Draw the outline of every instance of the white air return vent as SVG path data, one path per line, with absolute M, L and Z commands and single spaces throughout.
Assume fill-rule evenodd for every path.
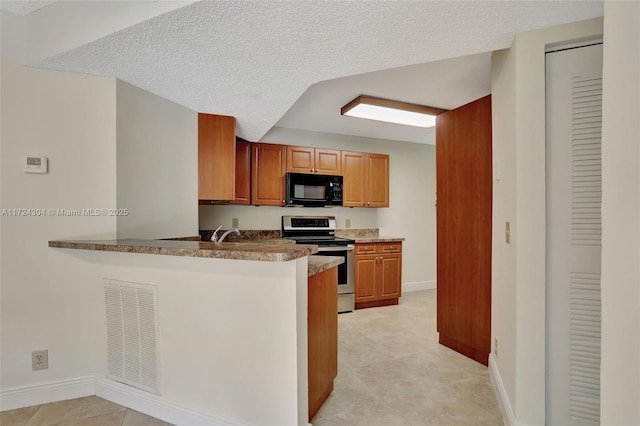
M 601 153 L 602 103 L 602 77 L 574 77 L 572 91 L 573 102 L 572 119 L 572 245 L 580 245 L 601 246 L 601 212 L 602 190 Z
M 150 392 L 160 394 L 160 376 L 157 337 L 158 331 L 157 286 L 124 282 L 105 278 L 104 285 L 107 322 L 107 359 L 108 365 L 107 378 Z
M 572 92 L 572 249 L 575 257 L 571 275 L 570 302 L 570 386 L 569 393 L 571 418 L 578 420 L 576 424 L 600 424 L 600 373 L 601 351 L 601 301 L 599 260 L 601 251 L 601 212 L 602 190 L 601 153 L 602 103 L 602 77 L 573 77 Z

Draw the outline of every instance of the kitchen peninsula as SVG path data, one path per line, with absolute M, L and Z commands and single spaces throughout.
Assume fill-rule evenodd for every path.
M 95 289 L 95 296 L 103 310 L 107 286 L 115 284 L 130 289 L 152 289 L 156 305 L 157 388 L 150 392 L 122 384 L 120 380 L 109 377 L 107 358 L 110 348 L 107 339 L 102 339 L 96 354 L 96 394 L 122 405 L 135 397 L 149 407 L 147 413 L 175 424 L 262 424 L 307 425 L 309 412 L 308 349 L 307 308 L 310 277 L 335 267 L 342 260 L 331 257 L 309 255 L 318 251 L 315 246 L 294 244 L 281 240 L 266 242 L 228 242 L 220 243 L 167 240 L 103 240 L 97 241 L 50 241 L 49 246 L 81 263 L 90 273 L 83 279 Z M 109 315 L 102 315 L 96 333 L 107 336 L 109 327 Z

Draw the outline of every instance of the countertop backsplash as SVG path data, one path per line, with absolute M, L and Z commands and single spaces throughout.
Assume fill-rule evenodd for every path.
M 379 236 L 379 229 L 375 228 L 362 229 L 348 228 L 343 229 L 336 229 L 336 236 L 346 238 L 350 238 L 354 239 L 361 238 L 375 238 Z
M 255 240 L 273 238 L 282 238 L 281 234 L 281 230 L 240 230 L 240 235 L 229 234 L 226 240 L 231 242 L 235 241 L 250 240 Z M 370 228 L 360 229 L 351 228 L 347 229 L 336 229 L 336 236 L 346 238 L 375 238 L 379 236 L 379 230 L 376 228 Z M 214 231 L 215 230 L 203 230 L 205 229 L 199 231 L 200 237 L 202 241 L 209 241 Z M 219 236 L 223 234 L 227 229 L 221 229 L 218 233 Z M 191 239 L 191 237 L 187 237 L 183 239 Z
M 248 240 L 256 240 L 274 238 L 281 238 L 281 230 L 240 230 L 240 235 L 237 235 L 234 233 L 229 234 L 225 240 L 229 242 Z M 200 230 L 199 233 L 202 241 L 210 241 L 214 230 Z M 222 229 L 217 232 L 219 237 L 228 229 Z

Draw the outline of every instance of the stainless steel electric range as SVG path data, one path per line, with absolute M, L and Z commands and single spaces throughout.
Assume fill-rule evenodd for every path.
M 283 238 L 295 240 L 297 244 L 311 244 L 319 246 L 317 255 L 344 257 L 344 263 L 338 266 L 338 313 L 353 311 L 355 306 L 354 300 L 355 280 L 354 268 L 355 252 L 355 243 L 353 239 L 335 237 L 336 225 L 335 216 L 282 216 L 282 234 Z

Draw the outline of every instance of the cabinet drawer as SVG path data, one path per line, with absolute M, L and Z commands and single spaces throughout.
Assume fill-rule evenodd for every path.
M 389 243 L 379 243 L 377 248 L 379 253 L 400 253 L 401 251 L 401 243 L 397 242 L 393 242 Z
M 402 242 L 388 242 L 384 243 L 380 242 L 376 242 L 374 243 L 360 243 L 356 244 L 355 254 L 359 255 L 362 254 L 370 254 L 374 253 L 378 254 L 393 253 L 402 253 Z
M 358 243 L 360 244 L 356 244 L 355 254 L 369 254 L 376 253 L 376 243 L 362 244 Z

